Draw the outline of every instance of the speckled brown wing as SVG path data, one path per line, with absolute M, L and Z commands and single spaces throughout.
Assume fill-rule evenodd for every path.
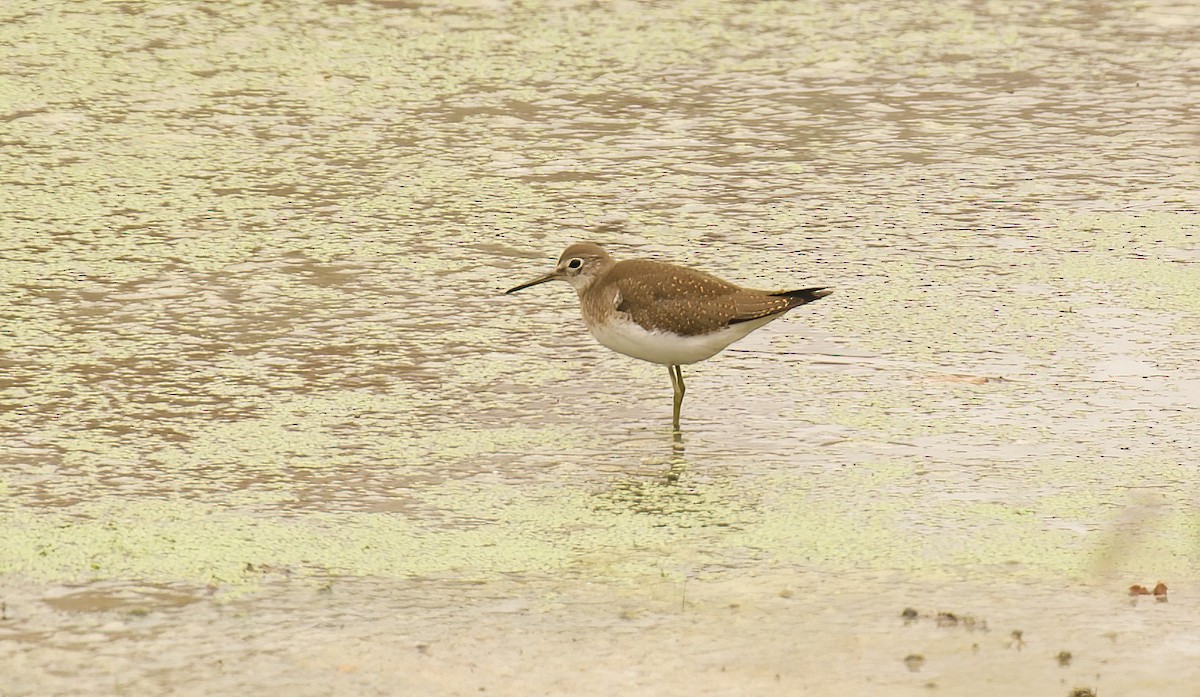
M 730 324 L 754 320 L 783 313 L 796 307 L 815 301 L 832 294 L 833 290 L 826 287 L 816 287 L 787 291 L 772 292 L 745 290 L 751 296 L 748 301 L 739 306 L 739 315 L 732 320 Z
M 717 331 L 733 323 L 758 319 L 785 311 L 793 306 L 790 300 L 761 291 L 743 288 L 703 272 L 647 260 L 631 260 L 617 263 L 606 275 L 605 281 L 615 286 L 619 294 L 616 309 L 647 329 L 686 335 L 695 335 Z

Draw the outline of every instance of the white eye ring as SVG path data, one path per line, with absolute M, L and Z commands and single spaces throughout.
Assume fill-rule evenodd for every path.
M 573 258 L 567 263 L 567 268 L 572 269 L 578 269 L 582 267 L 583 263 L 582 259 L 577 258 Z

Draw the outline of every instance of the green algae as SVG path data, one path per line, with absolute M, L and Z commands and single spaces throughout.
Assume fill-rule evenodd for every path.
M 1058 236 L 1056 246 L 1071 251 L 1056 266 L 1046 271 L 1086 292 L 1103 295 L 1133 307 L 1185 313 L 1178 319 L 1192 330 L 1200 306 L 1195 289 L 1200 286 L 1200 274 L 1193 258 L 1187 256 L 1200 238 L 1200 223 L 1192 213 L 1153 213 L 1142 215 L 1123 213 L 1065 215 L 1056 221 Z
M 1114 522 L 1124 508 L 1122 491 L 1100 481 L 1019 503 L 959 499 L 952 490 L 931 489 L 917 472 L 915 459 L 869 462 L 813 478 L 797 489 L 790 478 L 758 477 L 751 488 L 736 480 L 691 485 L 703 493 L 683 496 L 659 485 L 656 489 L 682 505 L 668 506 L 626 493 L 616 496 L 537 485 L 467 480 L 425 488 L 416 498 L 429 512 L 423 515 L 356 513 L 265 515 L 258 511 L 275 497 L 242 494 L 221 505 L 184 500 L 99 498 L 62 513 L 9 510 L 0 555 L 0 571 L 47 579 L 131 578 L 236 584 L 257 583 L 264 568 L 305 577 L 333 575 L 415 577 L 452 576 L 485 580 L 512 573 L 556 574 L 620 582 L 654 574 L 661 568 L 700 568 L 727 565 L 747 552 L 832 573 L 867 568 L 902 570 L 916 578 L 936 576 L 950 569 L 1017 564 L 1027 575 L 1083 578 L 1097 572 L 1178 574 L 1195 565 L 1198 519 L 1181 509 L 1138 533 L 1132 553 Z M 1089 529 L 1113 530 L 1117 539 L 1052 523 L 1085 520 Z M 867 501 L 853 492 L 873 491 Z M 640 550 L 630 557 L 617 550 Z M 1129 471 L 1143 470 L 1133 461 Z

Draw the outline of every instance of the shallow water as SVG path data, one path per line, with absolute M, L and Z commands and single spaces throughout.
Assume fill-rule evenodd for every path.
M 0 167 L 0 512 L 0 655 L 11 694 L 383 693 L 924 694 L 933 686 L 986 695 L 1012 691 L 1189 694 L 1200 677 L 1200 547 L 1194 445 L 1200 438 L 1200 254 L 1198 250 L 1200 14 L 1191 3 L 648 3 L 236 3 L 176 5 L 87 2 L 6 4 L 0 11 L 0 138 L 12 154 Z M 570 289 L 551 285 L 504 297 L 502 290 L 548 269 L 564 245 L 583 238 L 603 243 L 618 257 L 656 256 L 767 289 L 832 284 L 839 292 L 755 333 L 714 360 L 688 368 L 683 442 L 672 442 L 667 371 L 606 352 L 585 333 Z M 1170 602 L 1128 598 L 1127 587 L 1168 584 Z

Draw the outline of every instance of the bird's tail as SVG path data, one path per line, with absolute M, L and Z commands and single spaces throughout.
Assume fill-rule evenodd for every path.
M 825 287 L 820 287 L 772 293 L 771 296 L 785 298 L 789 301 L 789 305 L 788 309 L 813 302 L 829 295 L 834 292 L 833 288 Z

